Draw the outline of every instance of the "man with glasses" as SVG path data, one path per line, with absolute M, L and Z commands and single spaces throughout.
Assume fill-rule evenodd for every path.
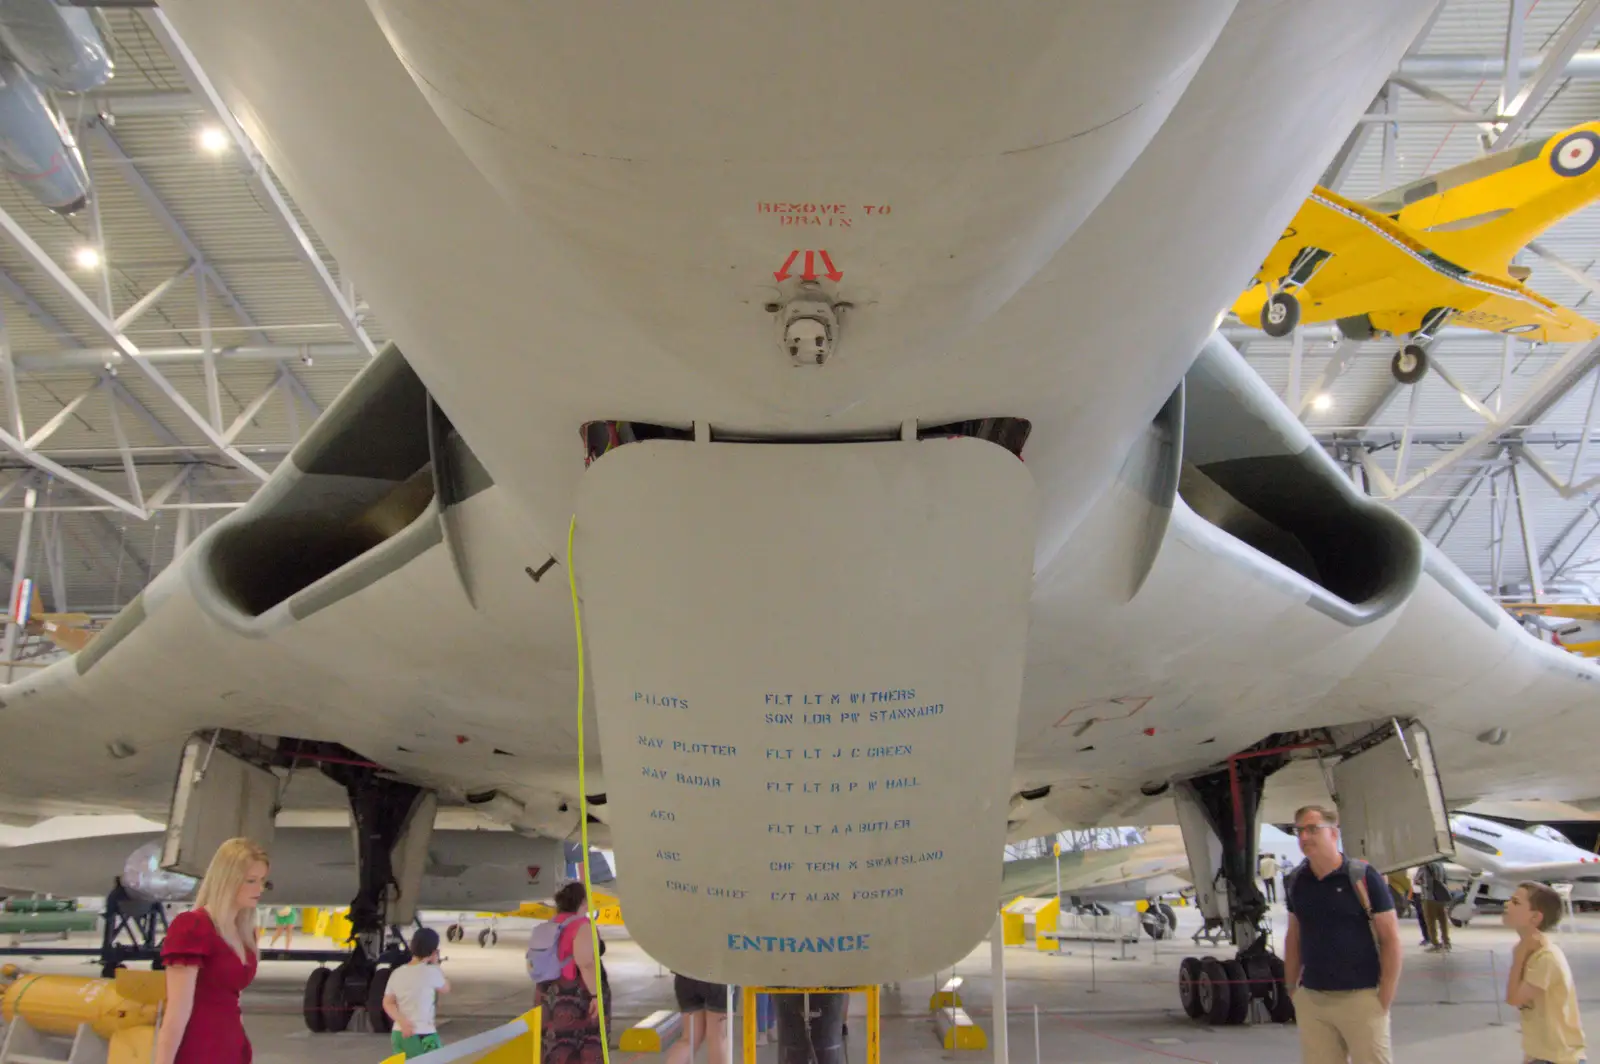
M 1285 982 L 1295 1004 L 1304 1064 L 1392 1064 L 1389 1014 L 1401 972 L 1402 950 L 1392 896 L 1382 876 L 1366 862 L 1348 860 L 1340 850 L 1336 811 L 1309 805 L 1296 812 L 1294 829 L 1306 859 L 1286 882 L 1285 903 L 1290 915 L 1284 950 Z

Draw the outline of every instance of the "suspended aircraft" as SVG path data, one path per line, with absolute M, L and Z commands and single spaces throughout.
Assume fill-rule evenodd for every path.
M 72 214 L 87 205 L 91 187 L 84 161 L 66 118 L 46 96 L 46 92 L 84 94 L 107 83 L 115 72 L 111 54 L 98 25 L 98 15 L 86 7 L 57 3 L 53 0 L 8 0 L 0 14 L 0 166 L 38 201 L 59 214 Z
M 1272 984 L 1254 841 L 1268 778 L 1278 803 L 1342 796 L 1347 846 L 1388 868 L 1449 852 L 1446 804 L 1478 796 L 1588 797 L 1600 671 L 1528 635 L 1400 517 L 1356 489 L 1213 326 L 1294 210 L 1433 6 L 1428 0 L 1285 6 L 1261 0 L 941 8 L 901 2 L 757 10 L 729 3 L 686 10 L 404 0 L 169 0 L 147 23 L 192 53 L 394 336 L 245 507 L 210 528 L 79 654 L 0 691 L 14 743 L 0 751 L 0 807 L 21 818 L 64 806 L 147 809 L 183 826 L 164 864 L 192 871 L 221 831 L 256 830 L 274 805 L 345 800 L 361 830 L 353 920 L 363 944 L 411 905 L 434 806 L 466 806 L 526 833 L 613 847 L 629 874 L 628 929 L 663 964 L 725 984 L 854 985 L 921 975 L 966 954 L 994 923 L 1002 844 L 1078 825 L 1179 821 L 1202 909 L 1227 925 L 1254 986 Z M 365 943 L 330 985 L 355 1000 L 374 975 Z
M 1600 325 L 1524 286 L 1530 270 L 1512 265 L 1513 257 L 1547 228 L 1600 198 L 1600 123 L 1589 123 L 1494 153 L 1402 186 L 1365 202 L 1355 202 L 1318 185 L 1299 209 L 1231 310 L 1243 321 L 1259 324 L 1271 336 L 1287 336 L 1297 324 L 1336 321 L 1344 336 L 1365 340 L 1381 334 L 1410 338 L 1390 362 L 1394 377 L 1402 383 L 1416 383 L 1427 371 L 1425 344 L 1447 323 L 1544 342 L 1580 342 L 1600 336 Z

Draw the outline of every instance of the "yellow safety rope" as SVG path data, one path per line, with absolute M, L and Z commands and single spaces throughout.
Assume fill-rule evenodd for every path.
M 593 896 L 588 831 L 588 812 L 586 774 L 584 711 L 585 705 L 585 660 L 581 611 L 573 565 L 573 550 L 576 522 L 575 513 L 569 525 L 566 556 L 575 627 L 578 670 L 577 725 L 578 772 L 583 881 L 585 888 L 585 903 L 592 913 Z M 589 920 L 592 952 L 595 963 L 596 991 L 604 1064 L 610 1064 L 609 1045 L 597 924 L 591 916 Z

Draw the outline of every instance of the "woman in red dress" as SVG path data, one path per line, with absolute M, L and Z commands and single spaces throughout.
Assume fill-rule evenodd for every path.
M 252 1050 L 242 1024 L 239 995 L 257 974 L 256 913 L 270 867 L 266 851 L 249 839 L 237 838 L 226 841 L 214 856 L 197 894 L 195 907 L 173 919 L 162 947 L 167 993 L 164 1017 L 157 1039 L 153 1064 L 251 1064 Z

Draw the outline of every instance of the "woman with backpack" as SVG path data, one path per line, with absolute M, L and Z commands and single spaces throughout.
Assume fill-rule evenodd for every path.
M 585 907 L 587 896 L 582 882 L 571 882 L 560 889 L 555 895 L 556 917 L 534 929 L 527 952 L 528 970 L 536 985 L 537 1000 L 542 1008 L 542 1064 L 592 1064 L 602 1058 L 603 1046 L 598 993 L 604 993 L 606 1012 L 610 1013 L 611 997 L 604 987 L 604 979 Z

